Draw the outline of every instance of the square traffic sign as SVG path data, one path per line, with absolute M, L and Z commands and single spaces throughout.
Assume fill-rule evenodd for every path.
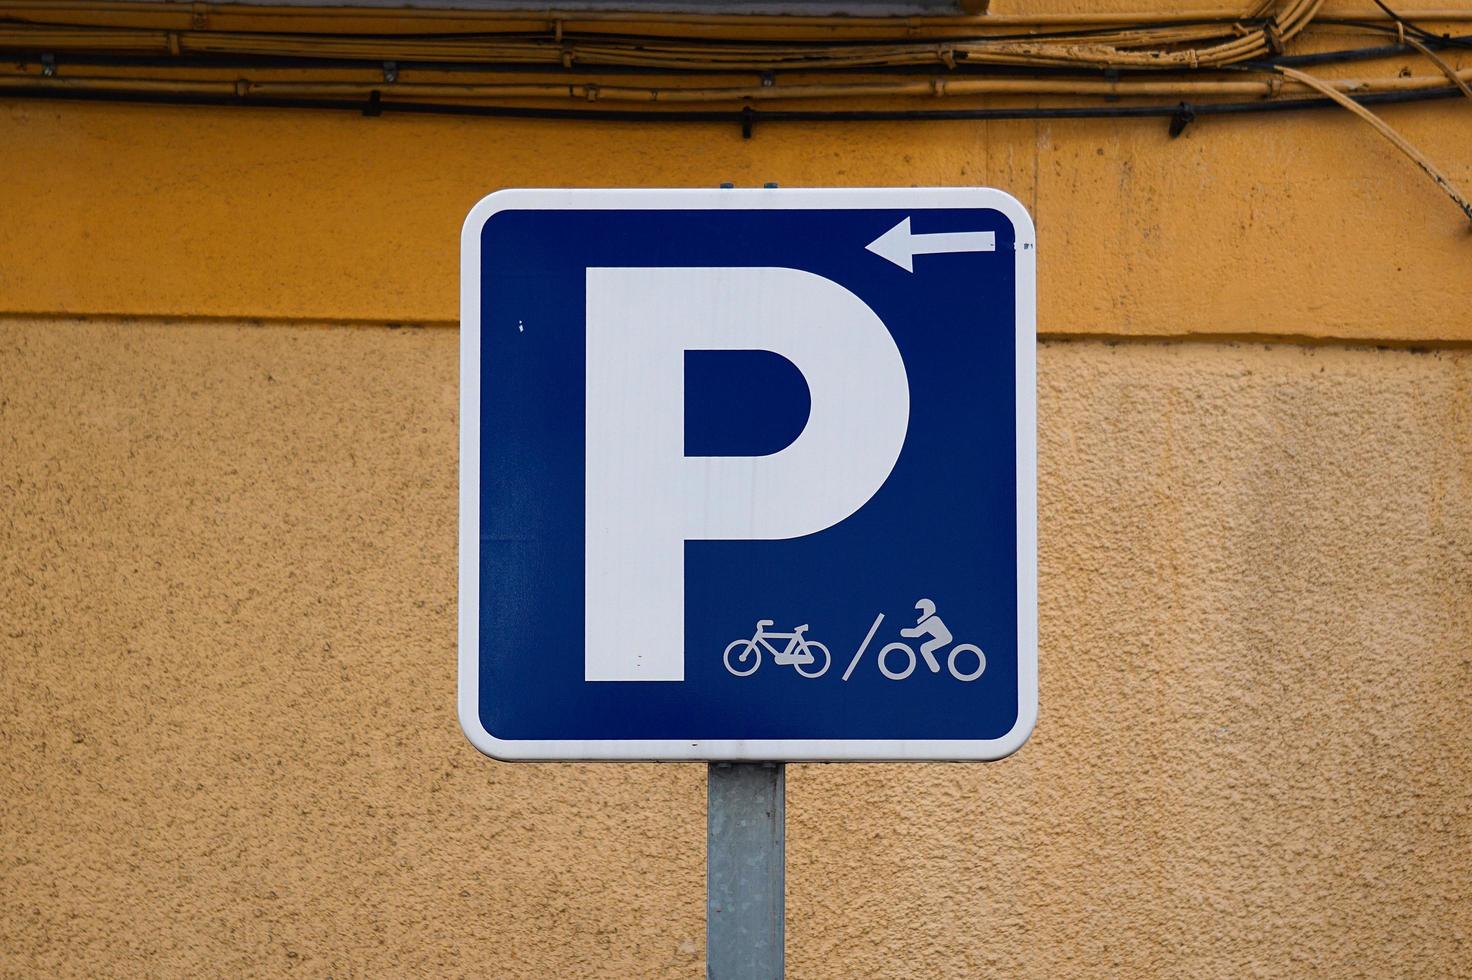
M 483 199 L 465 221 L 462 243 L 460 719 L 473 744 L 504 759 L 997 759 L 1017 749 L 1036 720 L 1035 241 L 1029 216 L 1013 197 L 987 188 L 837 190 L 506 190 Z

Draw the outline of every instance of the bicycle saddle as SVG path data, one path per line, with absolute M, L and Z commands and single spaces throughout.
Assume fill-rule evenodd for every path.
M 770 620 L 760 620 L 757 625 L 759 630 L 760 629 L 774 625 L 774 621 Z

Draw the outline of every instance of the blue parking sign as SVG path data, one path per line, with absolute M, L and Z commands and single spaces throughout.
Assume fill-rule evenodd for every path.
M 1018 201 L 996 189 L 502 190 L 480 201 L 465 221 L 462 243 L 459 715 L 469 739 L 484 752 L 501 759 L 953 760 L 1001 758 L 1020 747 L 1036 721 L 1035 240 L 1031 221 Z

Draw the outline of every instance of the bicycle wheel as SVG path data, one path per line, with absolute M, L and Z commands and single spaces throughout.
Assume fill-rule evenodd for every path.
M 805 644 L 807 650 L 815 654 L 815 661 L 811 664 L 794 663 L 794 667 L 798 673 L 807 678 L 816 678 L 822 676 L 828 669 L 831 664 L 831 654 L 826 646 L 816 641 L 810 641 Z
M 914 650 L 904 643 L 900 642 L 894 642 L 885 646 L 880 653 L 878 659 L 879 668 L 884 675 L 891 680 L 899 681 L 908 677 L 915 669 L 917 662 Z M 894 651 L 902 651 L 907 659 L 906 665 L 902 671 L 892 671 L 887 664 L 887 656 Z
M 753 640 L 737 640 L 728 645 L 724 652 L 723 658 L 726 669 L 732 674 L 739 677 L 749 675 L 759 668 L 761 661 L 761 651 Z M 736 663 L 744 663 L 750 658 L 750 665 L 742 668 L 737 668 Z M 740 652 L 733 663 L 732 656 L 739 648 Z
M 965 682 L 973 681 L 982 675 L 986 667 L 986 657 L 979 647 L 971 644 L 960 644 L 953 647 L 947 659 L 947 665 L 950 673 L 958 680 Z M 957 669 L 957 656 L 963 651 L 969 651 L 975 654 L 978 662 L 974 672 L 963 673 Z

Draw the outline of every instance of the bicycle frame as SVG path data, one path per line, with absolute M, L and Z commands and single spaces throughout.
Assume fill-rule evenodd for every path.
M 810 662 L 814 659 L 811 653 L 806 650 L 806 644 L 802 642 L 801 634 L 797 632 L 767 632 L 760 628 L 752 640 L 753 644 L 760 643 L 772 656 L 775 664 L 793 661 Z M 780 650 L 769 641 L 773 639 L 786 640 L 786 645 Z

